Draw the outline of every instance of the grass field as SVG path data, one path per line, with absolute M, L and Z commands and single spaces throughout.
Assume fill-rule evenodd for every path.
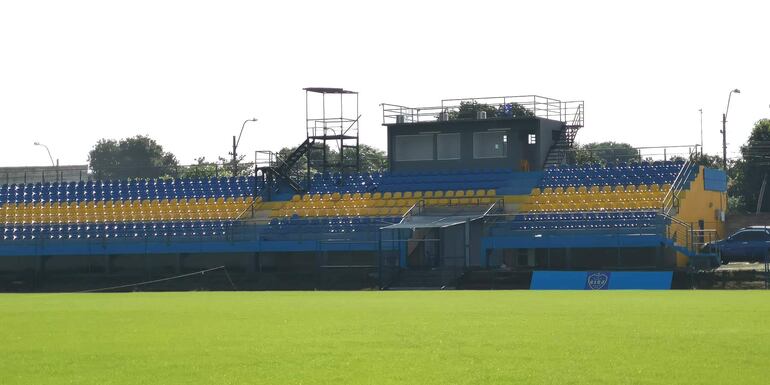
M 767 384 L 770 380 L 770 293 L 757 291 L 605 292 L 455 291 L 447 292 L 302 292 L 67 294 L 0 295 L 0 384 L 228 384 L 251 383 L 278 384 L 483 384 L 490 383 L 511 384 Z

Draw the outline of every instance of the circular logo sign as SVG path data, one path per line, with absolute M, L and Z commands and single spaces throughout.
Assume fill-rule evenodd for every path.
M 592 290 L 599 290 L 606 289 L 609 279 L 608 275 L 605 273 L 593 273 L 588 275 L 587 280 L 587 286 Z

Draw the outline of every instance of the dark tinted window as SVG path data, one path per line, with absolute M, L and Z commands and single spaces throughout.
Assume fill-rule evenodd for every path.
M 761 230 L 757 230 L 755 231 L 744 231 L 737 233 L 733 236 L 733 240 L 738 241 L 764 241 L 768 239 L 768 236 L 766 232 Z

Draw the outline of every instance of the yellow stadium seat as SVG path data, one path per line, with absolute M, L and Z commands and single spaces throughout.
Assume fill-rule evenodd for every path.
M 379 200 L 382 199 L 382 194 L 380 192 L 376 192 L 371 195 L 371 199 L 375 200 Z
M 454 195 L 456 198 L 460 198 L 465 197 L 465 191 L 463 190 L 459 190 L 454 192 Z
M 625 189 L 626 192 L 628 193 L 632 193 L 636 191 L 637 190 L 635 185 L 627 185 Z
M 453 198 L 454 196 L 454 191 L 450 190 L 444 192 L 444 197 L 449 198 Z
M 301 196 L 296 194 L 294 196 L 293 194 L 291 201 L 294 202 L 298 202 L 302 200 Z
M 413 197 L 417 199 L 419 199 L 423 198 L 423 192 L 421 191 L 417 191 L 413 193 Z
M 349 193 L 343 193 L 340 199 L 345 200 L 351 200 L 352 198 L 351 194 Z
M 372 199 L 372 194 L 370 192 L 366 192 L 361 195 L 362 199 L 363 199 L 367 200 Z
M 560 186 L 553 189 L 553 194 L 558 195 L 565 193 L 563 187 Z
M 566 194 L 575 194 L 576 192 L 576 190 L 574 186 L 568 186 L 566 190 L 565 189 Z
M 388 200 L 393 198 L 393 194 L 390 192 L 386 192 L 382 194 L 382 199 Z
M 405 199 L 411 199 L 413 197 L 413 193 L 411 192 L 404 192 L 402 196 Z
M 443 198 L 444 196 L 444 192 L 442 191 L 437 191 L 433 192 L 433 197 L 436 198 Z

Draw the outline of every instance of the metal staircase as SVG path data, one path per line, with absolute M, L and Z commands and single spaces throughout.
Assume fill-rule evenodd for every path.
M 257 169 L 258 175 L 261 175 L 267 194 L 271 194 L 282 182 L 290 187 L 294 193 L 299 193 L 304 191 L 301 181 L 291 175 L 297 164 L 314 146 L 314 140 L 308 137 L 304 142 L 297 147 L 287 158 L 281 158 L 277 153 L 267 152 L 268 158 L 266 164 L 258 165 Z
M 544 168 L 555 166 L 565 163 L 568 151 L 572 149 L 574 144 L 576 135 L 579 129 L 583 127 L 583 104 L 581 103 L 576 107 L 571 121 L 565 122 L 556 140 L 550 148 L 544 163 Z

